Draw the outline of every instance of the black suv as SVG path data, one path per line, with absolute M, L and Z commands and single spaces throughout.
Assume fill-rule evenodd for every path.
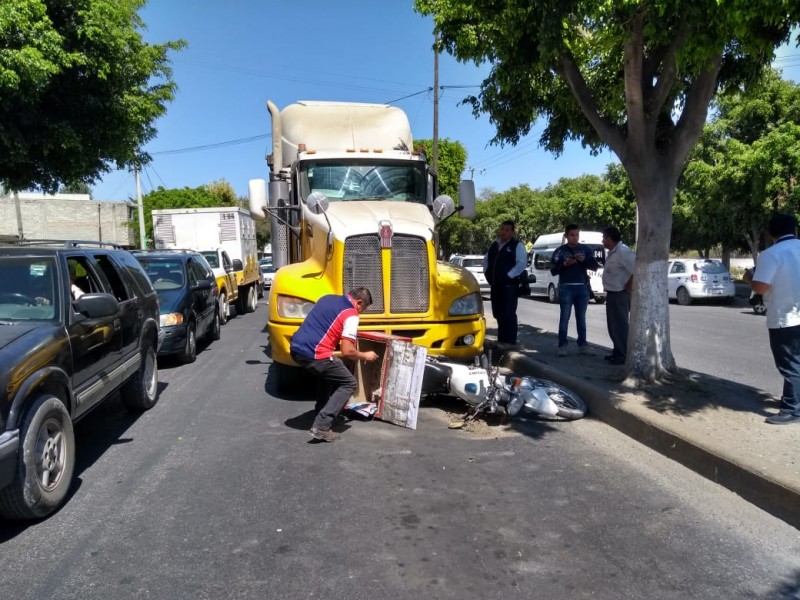
M 71 484 L 75 461 L 74 423 L 118 390 L 126 407 L 137 412 L 151 408 L 157 403 L 157 373 L 156 356 L 160 339 L 158 298 L 145 272 L 129 252 L 109 244 L 82 242 L 62 242 L 58 245 L 0 246 L 0 456 L 0 515 L 10 519 L 42 518 L 56 509 L 64 499 Z
M 207 341 L 219 340 L 221 335 L 220 298 L 215 277 L 206 259 L 198 252 L 187 250 L 153 250 L 149 251 L 134 251 L 133 255 L 145 269 L 158 295 L 160 307 L 160 325 L 164 335 L 163 343 L 159 351 L 159 356 L 176 355 L 181 362 L 188 363 L 195 361 L 197 350 L 197 340 L 203 338 Z

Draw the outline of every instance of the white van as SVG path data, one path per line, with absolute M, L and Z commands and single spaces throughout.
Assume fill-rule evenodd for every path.
M 552 233 L 539 236 L 534 243 L 529 256 L 528 271 L 536 276 L 536 281 L 531 283 L 532 296 L 546 296 L 551 303 L 558 303 L 558 276 L 550 273 L 553 252 L 566 241 L 563 233 Z M 604 303 L 606 295 L 602 285 L 602 270 L 605 260 L 605 249 L 602 243 L 602 233 L 593 231 L 580 231 L 579 243 L 592 247 L 594 256 L 601 268 L 596 271 L 588 271 L 590 277 L 591 287 L 597 303 Z

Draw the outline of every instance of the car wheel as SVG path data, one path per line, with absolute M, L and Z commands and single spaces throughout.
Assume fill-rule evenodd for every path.
M 157 386 L 158 382 L 156 350 L 149 344 L 143 349 L 141 364 L 136 373 L 121 388 L 121 398 L 126 408 L 132 411 L 142 411 L 151 409 L 157 403 Z
M 685 287 L 679 287 L 676 292 L 676 297 L 679 304 L 686 306 L 692 304 L 692 298 L 688 291 Z
M 186 363 L 191 363 L 195 361 L 197 349 L 196 330 L 195 322 L 190 322 L 187 327 L 186 334 L 185 345 L 183 350 L 180 355 L 181 362 Z
M 550 284 L 548 288 L 548 301 L 551 303 L 557 303 L 559 298 L 558 299 L 558 294 L 557 290 L 553 284 Z
M 221 337 L 221 329 L 220 314 L 220 310 L 215 310 L 215 313 L 212 318 L 212 322 L 207 335 L 209 341 L 218 341 Z
M 765 315 L 767 311 L 765 304 L 762 302 L 758 303 L 757 303 L 752 306 L 754 313 L 758 315 Z
M 227 296 L 224 292 L 220 294 L 219 305 L 219 310 L 220 324 L 223 325 L 227 323 L 229 316 L 230 307 L 228 301 Z
M 72 421 L 66 408 L 59 398 L 49 394 L 37 396 L 26 413 L 20 430 L 21 446 L 17 461 L 16 473 L 13 481 L 0 492 L 0 514 L 10 519 L 30 519 L 44 517 L 56 510 L 65 498 L 71 484 L 75 460 L 75 447 Z

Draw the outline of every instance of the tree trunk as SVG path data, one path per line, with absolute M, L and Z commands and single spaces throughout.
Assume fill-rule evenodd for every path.
M 637 256 L 634 278 L 627 358 L 628 376 L 646 382 L 655 382 L 677 369 L 671 351 L 667 281 L 667 262 L 669 254 L 672 219 L 672 202 L 676 183 L 668 181 L 669 176 L 663 175 L 659 177 L 645 177 L 637 178 L 641 183 L 636 188 L 638 211 L 638 227 L 636 244 Z

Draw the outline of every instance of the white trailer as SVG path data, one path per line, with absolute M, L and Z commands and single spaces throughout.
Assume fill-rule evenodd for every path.
M 221 295 L 225 294 L 226 301 L 221 303 L 221 310 L 227 311 L 227 304 L 237 301 L 237 312 L 253 312 L 257 305 L 259 278 L 255 225 L 249 211 L 239 207 L 213 207 L 203 208 L 162 209 L 152 211 L 155 249 L 189 249 L 201 252 L 211 261 Z M 226 269 L 224 257 L 231 259 Z M 217 256 L 218 260 L 213 262 L 213 256 Z

